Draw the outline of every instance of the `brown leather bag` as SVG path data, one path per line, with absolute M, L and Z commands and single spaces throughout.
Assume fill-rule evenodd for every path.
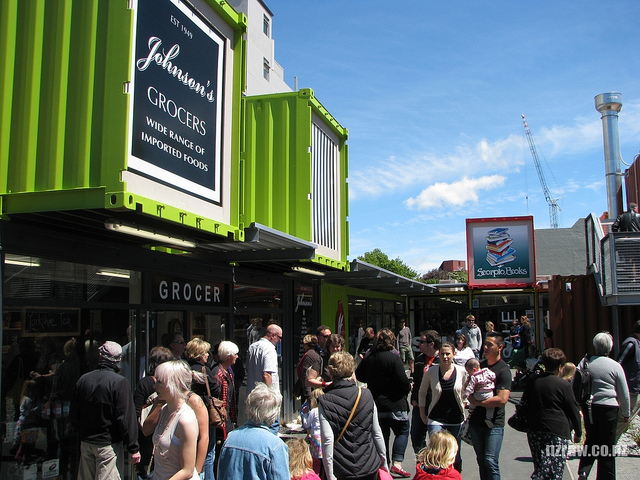
M 211 395 L 208 379 L 206 372 L 206 368 L 202 366 L 202 372 L 204 376 L 207 392 L 207 396 L 205 399 L 205 404 L 208 410 L 209 414 L 210 425 L 220 429 L 225 424 L 227 417 L 227 412 L 223 402 L 219 399 Z

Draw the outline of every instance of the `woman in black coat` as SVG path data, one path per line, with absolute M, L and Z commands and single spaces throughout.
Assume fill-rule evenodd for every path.
M 378 332 L 374 349 L 368 356 L 363 359 L 356 371 L 356 376 L 359 381 L 366 383 L 373 396 L 378 412 L 378 418 L 387 450 L 390 436 L 390 431 L 393 430 L 395 437 L 391 454 L 392 465 L 390 469 L 391 473 L 407 477 L 412 475 L 402 469 L 402 464 L 410 433 L 409 416 L 409 406 L 407 397 L 411 390 L 411 386 L 405 371 L 403 362 L 394 347 L 396 340 L 395 334 L 389 329 L 383 328 Z
M 527 403 L 527 414 L 530 427 L 527 437 L 534 465 L 533 479 L 562 479 L 564 466 L 568 455 L 568 450 L 572 429 L 574 433 L 573 442 L 579 442 L 581 435 L 581 416 L 570 383 L 563 380 L 559 374 L 561 366 L 566 362 L 566 357 L 562 350 L 555 348 L 551 348 L 544 351 L 541 357 L 541 361 L 545 368 L 545 372 L 533 377 L 529 382 L 523 396 Z

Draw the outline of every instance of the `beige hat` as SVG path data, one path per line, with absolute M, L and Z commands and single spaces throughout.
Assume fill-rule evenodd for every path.
M 99 353 L 101 357 L 111 362 L 116 363 L 120 362 L 122 357 L 122 347 L 118 343 L 111 341 L 106 341 L 99 349 Z

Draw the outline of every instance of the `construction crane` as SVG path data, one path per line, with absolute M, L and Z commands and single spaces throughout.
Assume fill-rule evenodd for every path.
M 550 225 L 553 229 L 558 228 L 557 210 L 561 210 L 557 202 L 557 199 L 552 198 L 548 187 L 545 178 L 538 156 L 535 141 L 528 125 L 524 114 L 521 114 L 526 136 L 533 159 L 544 195 L 545 199 L 549 206 Z

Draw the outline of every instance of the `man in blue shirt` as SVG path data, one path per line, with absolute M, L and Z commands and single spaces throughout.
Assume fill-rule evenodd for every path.
M 281 394 L 273 388 L 268 387 L 263 383 L 258 383 L 248 396 L 246 402 L 246 411 L 248 419 L 244 426 L 230 432 L 222 448 L 218 468 L 218 478 L 224 479 L 263 480 L 290 480 L 288 447 L 281 439 L 270 431 L 270 426 L 274 424 L 279 415 L 282 398 Z

